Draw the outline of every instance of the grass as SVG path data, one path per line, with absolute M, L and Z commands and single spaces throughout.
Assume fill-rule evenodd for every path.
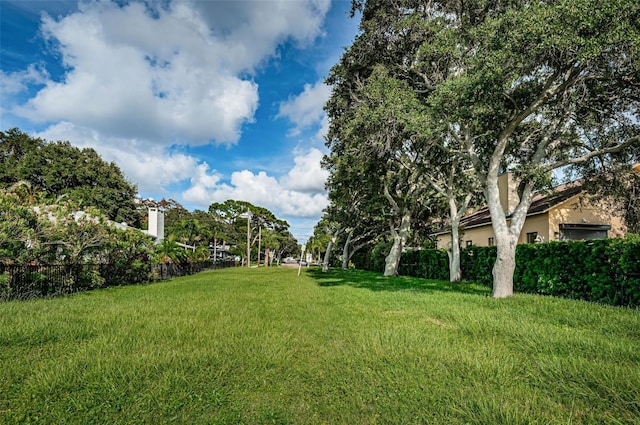
M 208 424 L 418 424 L 430 423 L 475 424 L 625 424 L 640 423 L 640 311 L 524 294 L 503 300 L 491 300 L 485 287 L 409 278 L 388 278 L 360 271 L 322 273 L 310 268 L 297 278 L 297 269 L 220 269 L 153 285 L 110 288 L 63 298 L 0 303 L 0 423 L 154 424 L 159 423 Z

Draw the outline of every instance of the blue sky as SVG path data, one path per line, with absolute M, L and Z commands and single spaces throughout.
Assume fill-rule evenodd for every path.
M 144 198 L 173 198 L 189 209 L 207 209 L 210 203 L 233 199 L 244 200 L 269 209 L 290 222 L 292 231 L 301 243 L 306 241 L 328 201 L 323 187 L 328 174 L 320 168 L 327 123 L 322 107 L 331 91 L 323 82 L 329 70 L 355 38 L 359 18 L 349 18 L 350 1 L 298 0 L 98 1 L 0 0 L 0 130 L 16 127 L 32 135 L 53 141 L 66 140 L 79 147 L 94 147 L 104 159 L 117 163 Z

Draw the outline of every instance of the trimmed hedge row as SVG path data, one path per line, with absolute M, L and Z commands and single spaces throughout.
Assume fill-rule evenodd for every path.
M 398 271 L 400 275 L 442 280 L 449 280 L 449 271 L 448 267 L 449 261 L 446 250 L 427 249 L 422 250 L 412 251 L 402 253 L 401 262 Z
M 640 306 L 640 239 L 637 235 L 622 239 L 608 239 L 583 242 L 572 241 L 533 245 L 523 245 L 517 249 L 516 258 L 517 265 L 514 278 L 515 291 L 537 293 L 611 304 L 613 305 Z
M 514 290 L 518 292 L 535 293 L 619 305 L 635 307 L 640 306 L 640 235 L 629 235 L 623 239 L 609 239 L 585 241 L 568 241 L 518 245 L 516 252 L 516 269 L 514 275 Z M 399 274 L 423 278 L 448 280 L 448 258 L 445 250 L 423 250 L 403 253 Z M 473 247 L 464 248 L 460 256 L 463 279 L 492 286 L 492 270 L 496 257 L 496 247 Z

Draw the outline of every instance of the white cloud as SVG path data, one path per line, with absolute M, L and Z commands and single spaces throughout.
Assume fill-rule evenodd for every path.
M 26 91 L 29 84 L 45 84 L 49 77 L 48 72 L 40 67 L 33 64 L 23 71 L 12 73 L 6 73 L 0 69 L 0 94 L 2 98 L 6 100 L 8 95 L 14 95 Z
M 256 174 L 248 170 L 239 171 L 232 173 L 229 184 L 221 182 L 220 176 L 216 174 L 212 175 L 208 174 L 208 164 L 202 164 L 198 167 L 198 171 L 191 181 L 191 187 L 182 194 L 185 201 L 194 203 L 205 209 L 213 202 L 223 202 L 228 199 L 244 200 L 269 209 L 275 213 L 298 217 L 312 217 L 321 215 L 323 209 L 328 206 L 328 200 L 324 185 L 328 176 L 327 171 L 322 169 L 320 163 L 323 155 L 320 150 L 313 148 L 306 154 L 295 155 L 293 168 L 279 180 L 263 171 Z
M 160 147 L 141 140 L 112 138 L 108 139 L 91 129 L 78 127 L 66 122 L 61 122 L 33 136 L 49 140 L 66 140 L 81 148 L 95 148 L 105 160 L 116 162 L 129 180 L 137 183 L 140 193 L 162 193 L 167 186 L 189 180 L 189 187 L 183 191 L 181 197 L 185 202 L 206 210 L 212 202 L 223 202 L 228 199 L 244 200 L 271 210 L 278 216 L 299 217 L 319 217 L 328 204 L 328 199 L 324 189 L 327 173 L 320 165 L 322 154 L 320 150 L 313 148 L 306 154 L 299 154 L 294 157 L 294 165 L 282 178 L 278 179 L 262 171 L 256 174 L 248 170 L 236 171 L 231 174 L 229 182 L 224 182 L 222 176 L 215 170 L 211 171 L 209 165 L 192 156 L 178 153 L 171 153 Z
M 323 109 L 324 105 L 329 98 L 331 93 L 331 88 L 321 81 L 313 85 L 309 84 L 305 84 L 303 92 L 296 96 L 290 97 L 287 101 L 281 102 L 279 110 L 278 117 L 286 117 L 296 126 L 290 135 L 297 135 L 304 129 L 313 126 L 319 125 L 322 129 L 326 120 L 326 114 Z M 326 131 L 320 135 L 326 134 Z
M 164 193 L 168 186 L 190 182 L 183 194 L 184 200 L 206 209 L 211 202 L 239 198 L 290 217 L 318 217 L 329 202 L 323 188 L 326 174 L 319 166 L 321 154 L 317 149 L 295 156 L 292 170 L 279 179 L 264 172 L 235 171 L 226 180 L 209 164 L 189 155 L 172 152 L 169 148 L 177 144 L 191 146 L 213 143 L 230 145 L 239 141 L 243 124 L 253 121 L 259 102 L 257 85 L 251 76 L 272 57 L 277 57 L 277 47 L 288 40 L 306 47 L 322 34 L 323 21 L 331 5 L 331 0 L 255 0 L 248 6 L 246 1 L 211 1 L 121 2 L 103 0 L 78 3 L 78 9 L 67 15 L 43 16 L 40 28 L 49 46 L 54 46 L 65 70 L 64 74 L 53 79 L 36 65 L 20 73 L 0 74 L 2 96 L 25 92 L 26 87 L 37 88 L 35 95 L 11 112 L 48 127 L 35 136 L 50 140 L 67 140 L 76 146 L 95 148 L 106 161 L 115 161 L 142 193 Z M 329 94 L 329 88 L 320 82 L 305 87 L 303 92 L 281 104 L 279 116 L 288 118 L 298 128 L 319 126 L 321 131 L 326 122 L 322 107 Z
M 108 137 L 148 139 L 167 147 L 177 140 L 192 145 L 211 143 L 233 144 L 238 141 L 243 123 L 252 121 L 258 105 L 258 86 L 247 76 L 269 56 L 275 55 L 277 45 L 289 38 L 306 44 L 321 34 L 322 23 L 330 5 L 330 0 L 254 2 L 249 8 L 245 2 L 132 2 L 122 7 L 112 1 L 79 3 L 77 12 L 58 19 L 44 16 L 41 27 L 42 33 L 58 49 L 67 72 L 60 81 L 49 80 L 36 96 L 14 112 L 36 122 L 68 121 L 79 127 L 90 128 Z
M 328 171 L 321 168 L 321 161 L 323 157 L 323 153 L 318 149 L 312 148 L 307 155 L 299 155 L 294 158 L 295 166 L 281 180 L 282 185 L 287 189 L 304 192 L 316 193 L 325 191 L 325 184 L 329 174 Z
M 252 81 L 241 79 L 224 63 L 228 47 L 206 36 L 206 25 L 195 12 L 188 13 L 186 4 L 179 4 L 174 10 L 161 10 L 158 18 L 152 17 L 141 3 L 132 3 L 122 8 L 111 2 L 82 3 L 79 12 L 57 20 L 47 17 L 43 18 L 42 31 L 51 40 L 58 41 L 64 64 L 69 68 L 62 82 L 50 81 L 25 105 L 15 112 L 35 121 L 69 121 L 78 126 L 91 128 L 107 136 L 152 139 L 167 146 L 180 136 L 195 144 L 209 143 L 211 138 L 220 143 L 233 143 L 238 140 L 241 124 L 252 120 L 258 103 L 257 85 Z
M 251 68 L 268 56 L 273 54 L 274 47 L 286 39 L 291 38 L 300 45 L 307 45 L 322 33 L 322 25 L 325 17 L 331 5 L 331 0 L 310 0 L 306 1 L 276 0 L 265 1 L 260 0 L 251 2 L 243 1 L 230 1 L 226 2 L 204 1 L 193 2 L 195 8 L 200 12 L 211 28 L 216 28 L 216 38 L 222 39 L 229 47 L 229 64 L 239 69 Z
M 287 188 L 281 184 L 276 178 L 262 171 L 256 174 L 248 170 L 233 172 L 229 184 L 222 183 L 216 178 L 205 180 L 200 176 L 192 179 L 190 188 L 181 195 L 186 202 L 191 202 L 205 209 L 213 202 L 223 202 L 228 199 L 243 200 L 268 209 L 274 212 L 276 216 L 311 217 L 320 216 L 328 204 L 327 194 L 321 193 L 311 194 Z
M 244 199 L 249 201 L 258 205 L 264 206 L 275 211 L 280 211 L 285 215 L 304 217 L 320 215 L 323 208 L 325 208 L 328 204 L 326 195 L 321 193 L 313 194 L 308 194 L 284 188 L 279 183 L 274 177 L 271 177 L 260 171 L 257 175 L 245 170 L 240 172 L 233 173 L 231 180 L 234 187 L 234 195 L 238 196 L 234 199 Z

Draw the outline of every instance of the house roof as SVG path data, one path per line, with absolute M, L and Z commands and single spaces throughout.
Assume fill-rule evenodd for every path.
M 582 185 L 576 182 L 572 182 L 558 186 L 549 191 L 543 191 L 535 193 L 526 216 L 530 216 L 547 212 L 554 207 L 579 194 L 582 190 Z M 471 228 L 491 224 L 491 219 L 488 207 L 483 208 L 462 218 L 460 222 L 460 226 L 466 228 Z M 451 231 L 447 228 L 441 228 L 434 234 L 445 234 Z

